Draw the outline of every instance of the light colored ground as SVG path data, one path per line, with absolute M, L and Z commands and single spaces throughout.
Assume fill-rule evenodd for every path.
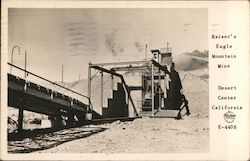
M 12 153 L 26 152 L 45 153 L 179 153 L 190 153 L 196 152 L 201 153 L 208 152 L 209 146 L 209 132 L 208 117 L 192 116 L 185 117 L 181 120 L 176 120 L 172 118 L 150 118 L 146 117 L 129 122 L 123 122 L 117 121 L 109 124 L 85 126 L 77 128 L 67 129 L 33 138 L 27 138 L 21 141 L 8 141 L 8 151 Z
M 184 152 L 208 152 L 209 146 L 209 139 L 208 119 L 206 118 L 187 117 L 183 120 L 179 120 L 164 118 L 146 118 L 134 120 L 133 122 L 114 122 L 114 123 L 102 126 L 100 127 L 107 128 L 105 131 L 92 135 L 88 137 L 72 141 L 62 144 L 50 149 L 42 151 L 37 151 L 40 153 L 109 153 L 161 153 Z

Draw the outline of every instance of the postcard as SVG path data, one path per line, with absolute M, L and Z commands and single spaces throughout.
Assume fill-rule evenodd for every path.
M 4 0 L 2 4 L 1 17 L 1 149 L 1 160 L 249 160 L 249 113 L 249 77 L 249 1 L 40 1 L 36 0 L 26 1 Z

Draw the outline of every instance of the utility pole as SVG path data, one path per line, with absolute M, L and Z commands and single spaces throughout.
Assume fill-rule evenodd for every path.
M 154 100 L 155 102 L 154 97 L 154 65 L 151 61 L 151 102 L 152 112 L 152 116 L 154 116 Z
M 169 42 L 167 42 L 167 53 L 170 53 L 171 51 L 170 47 L 169 46 Z
M 26 75 L 27 65 L 27 51 L 25 49 L 25 74 L 24 77 L 26 81 L 27 73 Z
M 63 72 L 64 68 L 64 65 L 62 63 L 62 80 L 61 78 L 63 84 L 63 76 L 64 70 Z
M 147 60 L 147 44 L 145 44 L 145 60 Z

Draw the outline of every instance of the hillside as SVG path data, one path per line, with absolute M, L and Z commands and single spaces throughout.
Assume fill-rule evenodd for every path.
M 206 68 L 208 68 L 208 51 L 200 52 L 197 50 L 192 51 L 194 52 L 186 52 L 175 57 L 174 60 L 174 61 L 176 65 L 177 70 L 187 71 L 200 70 Z
M 208 81 L 209 83 L 208 55 L 208 51 L 201 52 L 197 50 L 192 51 L 194 52 L 186 52 L 177 56 L 174 60 L 176 65 L 176 67 L 179 72 L 182 81 L 184 93 L 186 96 L 189 102 L 190 108 L 190 110 L 193 115 L 202 116 L 208 116 L 209 111 L 208 107 L 209 103 L 209 88 Z

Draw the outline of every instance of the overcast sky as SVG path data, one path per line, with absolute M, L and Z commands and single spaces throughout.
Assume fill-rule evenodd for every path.
M 145 44 L 148 44 L 149 49 L 161 48 L 166 47 L 167 40 L 172 48 L 174 57 L 179 54 L 195 50 L 208 50 L 208 17 L 207 9 L 9 9 L 8 29 L 9 55 L 9 63 L 12 47 L 18 44 L 21 48 L 21 55 L 17 55 L 17 50 L 15 50 L 13 63 L 22 67 L 24 66 L 24 50 L 27 50 L 28 56 L 28 70 L 54 81 L 61 81 L 61 67 L 64 63 L 64 81 L 71 81 L 78 80 L 79 73 L 83 79 L 87 77 L 87 69 L 89 61 L 93 63 L 100 62 L 128 61 L 133 60 L 140 60 L 145 58 Z M 152 55 L 148 50 L 148 57 Z

